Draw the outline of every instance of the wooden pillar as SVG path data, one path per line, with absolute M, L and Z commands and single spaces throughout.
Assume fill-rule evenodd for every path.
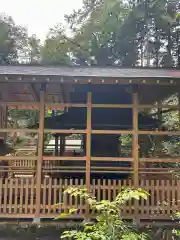
M 86 188 L 90 193 L 91 187 L 91 181 L 90 183 L 91 177 L 91 124 L 92 106 L 92 96 L 91 92 L 88 92 L 87 99 L 87 124 L 86 128 L 87 132 L 86 133 Z M 85 219 L 88 219 L 89 217 L 89 205 L 87 202 L 86 206 Z
M 54 110 L 52 110 L 52 117 L 56 116 L 56 111 Z
M 158 130 L 161 130 L 162 116 L 162 108 L 158 108 L 158 110 L 157 114 L 159 123 L 158 126 Z M 158 105 L 161 105 L 162 103 L 162 101 L 160 101 L 159 100 Z
M 43 86 L 40 92 L 40 115 L 39 124 L 38 141 L 38 152 L 37 163 L 36 180 L 36 207 L 35 218 L 38 219 L 40 218 L 40 209 L 41 201 L 40 203 L 41 197 L 41 189 L 42 171 L 43 156 L 44 138 L 44 126 L 45 108 L 45 86 Z
M 65 136 L 63 135 L 61 135 L 60 140 L 60 156 L 63 156 L 65 148 Z
M 178 118 L 179 122 L 179 130 L 180 128 L 180 90 L 178 93 L 178 108 L 179 106 L 178 110 L 178 114 L 179 120 Z
M 133 94 L 133 142 L 132 146 L 133 164 L 133 178 L 134 186 L 137 188 L 139 185 L 139 151 L 138 134 L 138 94 L 139 93 L 135 92 Z
M 7 127 L 8 121 L 8 106 L 6 106 L 8 105 L 4 106 L 4 115 L 2 121 L 3 119 L 3 125 L 2 126 L 3 128 L 7 128 L 8 126 Z M 6 143 L 7 139 L 7 137 L 8 133 L 5 133 L 3 134 L 4 138 L 4 143 Z
M 89 192 L 90 190 L 90 179 L 91 163 L 91 123 L 92 107 L 92 96 L 90 92 L 88 92 L 87 101 L 87 125 L 86 142 L 86 187 Z
M 58 156 L 59 154 L 58 150 L 59 144 L 59 136 L 57 135 L 55 135 L 55 156 Z

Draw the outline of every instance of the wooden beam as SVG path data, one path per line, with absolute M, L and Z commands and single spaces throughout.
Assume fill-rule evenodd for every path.
M 36 129 L 31 129 L 23 128 L 25 129 L 15 128 L 0 128 L 0 132 L 6 133 L 10 132 L 9 133 L 21 132 L 26 133 L 36 133 L 39 131 Z
M 47 156 L 45 157 L 44 155 L 43 159 L 44 161 L 48 160 L 49 161 L 86 161 L 86 157 L 74 157 L 70 156 L 72 157 L 61 156 L 55 157 L 51 156 Z
M 114 162 L 112 161 L 118 162 L 116 161 L 123 162 L 132 162 L 133 160 L 130 156 L 130 158 L 114 157 L 91 157 L 91 161 L 111 161 Z
M 39 122 L 40 122 L 39 126 L 38 143 L 38 151 L 37 164 L 36 181 L 36 207 L 35 218 L 40 218 L 40 213 L 41 201 L 40 203 L 41 195 L 41 188 L 42 170 L 43 155 L 44 137 L 44 127 L 45 109 L 45 86 L 42 86 L 42 88 L 40 92 L 40 117 Z
M 76 134 L 77 133 L 82 134 L 86 133 L 86 130 L 71 129 L 66 129 L 68 130 L 62 129 L 45 129 L 44 132 L 46 133 L 50 133 L 54 134 L 52 133 L 67 134 Z
M 123 108 L 127 109 L 125 108 L 131 108 L 134 106 L 131 104 L 92 104 L 92 108 L 120 108 L 125 109 Z
M 86 157 L 82 157 L 76 156 L 77 157 L 68 156 L 70 157 L 62 156 L 55 157 L 49 156 L 45 156 L 44 155 L 43 160 L 54 161 L 58 161 L 56 160 L 62 161 L 60 160 L 67 161 L 85 161 L 86 159 Z M 128 162 L 132 162 L 132 158 L 127 158 L 111 157 L 91 157 L 91 161 L 113 161 L 118 162 L 116 161 Z
M 21 175 L 22 174 L 23 176 L 23 173 L 35 173 L 35 170 L 32 168 L 24 169 L 24 167 L 21 168 L 21 167 L 18 169 L 14 169 L 14 167 L 9 167 L 9 169 L 0 169 L 0 172 L 9 172 L 9 173 L 13 172 Z
M 75 147 L 81 147 L 81 144 L 67 144 L 64 146 Z M 55 144 L 47 144 L 46 147 L 49 146 L 47 147 L 53 146 L 51 147 L 55 147 Z M 34 146 L 34 144 L 30 144 L 32 145 L 28 144 L 28 146 Z
M 87 130 L 75 129 L 46 129 L 45 128 L 44 133 L 49 133 L 56 134 L 54 133 L 63 134 L 84 134 L 88 131 Z M 163 135 L 176 136 L 180 135 L 180 131 L 163 131 L 139 130 L 138 133 L 142 135 L 159 135 L 159 136 Z M 111 135 L 118 134 L 116 135 L 125 134 L 133 134 L 133 130 L 92 130 L 91 133 L 96 134 L 107 134 Z M 0 128 L 0 132 L 6 133 L 9 132 L 22 132 L 33 133 L 37 133 L 38 131 L 38 129 L 29 129 L 11 128 Z
M 173 173 L 167 169 L 167 171 L 158 171 L 160 172 L 156 171 L 157 172 L 153 171 L 140 171 L 141 174 L 155 174 L 159 175 L 160 173 L 161 175 L 164 174 L 168 175 L 166 174 L 172 175 Z
M 133 100 L 133 139 L 132 146 L 133 164 L 133 178 L 134 186 L 137 187 L 138 187 L 139 183 L 139 170 L 138 172 L 139 166 L 139 151 L 138 134 L 138 93 L 136 92 L 132 94 Z
M 20 101 L 18 102 L 14 102 L 8 101 L 10 102 L 4 102 L 4 101 L 0 103 L 1 105 L 5 105 L 9 107 L 18 107 L 25 106 L 29 107 L 34 106 L 40 107 L 40 103 L 35 101 L 24 102 Z
M 100 167 L 91 167 L 91 171 L 98 171 L 98 169 L 100 174 L 102 169 L 103 171 L 107 172 L 110 171 L 114 171 L 115 173 L 120 171 L 125 173 L 133 170 L 131 169 L 133 168 L 123 167 L 111 167 L 104 166 Z M 46 172 L 48 170 L 53 171 L 54 169 L 54 172 L 58 172 L 62 170 L 66 170 L 68 172 L 70 170 L 74 170 L 74 172 L 78 172 L 80 170 L 84 170 L 85 172 L 85 165 L 84 167 L 80 166 L 57 166 L 57 167 L 55 166 L 54 168 L 50 167 L 45 168 Z
M 140 158 L 140 162 L 144 162 L 161 163 L 179 163 L 180 161 L 180 159 L 178 158 L 157 158 Z M 63 160 L 64 161 L 85 161 L 86 159 L 86 157 L 76 157 L 58 156 L 45 156 L 44 155 L 43 160 L 55 161 L 59 160 L 59 161 Z M 0 156 L 0 161 L 5 161 L 20 160 L 24 160 L 37 161 L 37 156 Z M 91 157 L 91 161 L 113 161 L 118 162 L 116 161 L 123 162 L 132 162 L 133 160 L 132 158 L 128 158 L 110 157 Z
M 32 160 L 36 161 L 37 160 L 37 156 L 0 156 L 0 161 L 5 161 L 20 160 Z
M 110 134 L 114 135 L 117 134 L 115 135 L 127 134 L 131 134 L 134 132 L 131 130 L 92 130 L 92 134 L 106 134 L 104 135 L 108 134 L 112 135 Z
M 87 98 L 87 125 L 86 142 L 86 187 L 89 192 L 90 190 L 90 179 L 91 163 L 91 121 L 92 115 L 91 117 L 92 113 L 92 94 L 89 92 L 88 91 Z
M 130 171 L 122 171 L 118 170 L 120 171 L 102 170 L 91 170 L 91 173 L 102 173 L 100 174 L 106 173 L 119 174 L 123 173 L 124 174 L 133 174 L 133 171 L 129 170 Z M 75 172 L 74 168 L 73 170 L 71 169 L 67 169 L 69 170 L 50 170 L 51 173 L 73 173 Z M 85 168 L 83 171 L 82 169 L 77 171 L 76 169 L 76 172 L 81 173 L 86 173 L 86 172 Z M 48 173 L 49 171 L 48 169 L 46 170 L 47 169 L 43 169 L 43 173 Z M 89 210 L 89 206 L 88 208 L 86 204 L 86 212 L 90 211 Z M 86 217 L 87 218 L 89 214 L 87 212 Z
M 1 82 L 5 83 L 6 82 L 10 84 L 15 83 L 20 83 L 18 82 L 25 83 L 42 83 L 55 84 L 55 83 L 59 84 L 60 81 L 62 81 L 69 85 L 72 84 L 89 84 L 90 79 L 92 84 L 100 84 L 105 85 L 103 84 L 123 85 L 132 84 L 133 80 L 133 84 L 152 85 L 159 86 L 163 85 L 166 86 L 170 86 L 174 87 L 179 85 L 178 77 L 171 76 L 161 77 L 156 76 L 156 77 L 151 78 L 148 76 L 136 76 L 138 77 L 132 76 L 128 76 L 124 77 L 124 76 L 119 77 L 101 76 L 79 76 L 81 77 L 73 76 L 63 76 L 63 80 L 60 80 L 60 76 L 37 75 L 33 75 L 29 76 L 25 75 L 19 76 L 18 74 L 12 75 L 10 74 L 0 75 L 1 81 Z M 47 80 L 43 79 L 46 78 Z M 20 77 L 21 79 L 18 78 Z
M 44 133 L 49 133 L 56 134 L 54 133 L 63 134 L 84 134 L 88 131 L 87 130 L 75 129 L 46 129 L 45 128 Z M 163 131 L 139 130 L 138 133 L 142 135 L 157 135 L 161 136 L 163 135 L 176 136 L 180 135 L 180 131 Z M 116 135 L 125 134 L 133 134 L 133 130 L 92 130 L 91 132 L 94 134 L 107 134 L 111 135 L 118 134 Z M 29 129 L 11 128 L 0 128 L 0 132 L 6 133 L 7 132 L 22 132 L 33 133 L 37 133 L 38 131 L 38 129 Z
M 64 109 L 65 107 L 70 108 L 74 108 L 72 107 L 77 108 L 86 108 L 87 106 L 87 104 L 79 103 L 47 103 L 46 106 L 46 108 L 51 109 L 55 109 L 57 108 Z
M 86 108 L 87 106 L 87 104 L 83 103 L 46 103 L 45 107 L 48 109 L 64 109 L 65 107 L 70 108 Z M 15 107 L 19 108 L 24 107 L 35 107 L 39 108 L 40 106 L 39 102 L 32 101 L 26 102 L 22 102 L 22 101 L 20 102 L 1 102 L 0 104 L 9 106 L 10 108 Z M 138 107 L 140 109 L 149 109 L 153 108 L 158 109 L 158 108 L 165 109 L 179 110 L 180 105 L 174 105 L 152 104 L 138 104 L 137 108 Z M 134 106 L 131 104 L 92 104 L 92 108 L 118 108 L 122 109 L 127 108 L 131 108 Z

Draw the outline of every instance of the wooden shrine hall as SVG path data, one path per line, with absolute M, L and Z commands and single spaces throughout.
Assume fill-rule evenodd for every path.
M 168 220 L 176 211 L 180 211 L 180 181 L 178 177 L 180 170 L 180 154 L 172 154 L 163 150 L 169 142 L 180 140 L 180 122 L 177 116 L 177 126 L 173 129 L 168 126 L 167 121 L 171 122 L 168 114 L 174 114 L 180 116 L 180 71 L 173 69 L 111 68 L 89 67 L 64 67 L 21 65 L 15 66 L 0 66 L 0 136 L 1 140 L 0 153 L 0 218 L 22 219 L 26 218 L 30 219 L 37 218 L 48 219 L 53 218 L 60 212 L 67 212 L 70 207 L 77 207 L 81 210 L 72 217 L 82 219 L 87 213 L 87 208 L 84 202 L 80 199 L 63 195 L 63 191 L 69 186 L 80 187 L 85 187 L 95 195 L 98 200 L 105 199 L 112 200 L 122 187 L 128 187 L 143 188 L 151 194 L 148 200 L 135 203 L 129 203 L 123 210 L 124 217 L 131 220 L 134 216 L 142 220 Z M 35 111 L 40 119 L 31 127 L 24 128 L 17 125 L 12 127 L 8 123 L 8 114 L 11 109 Z M 26 155 L 16 148 L 8 146 L 8 138 L 16 133 L 33 136 L 37 136 L 37 148 L 26 147 Z M 67 146 L 68 139 L 79 139 L 80 145 Z M 55 139 L 54 151 L 47 151 L 47 146 L 51 139 Z M 178 101 L 168 103 L 168 99 L 174 95 Z M 64 202 L 64 206 L 53 206 L 59 202 Z

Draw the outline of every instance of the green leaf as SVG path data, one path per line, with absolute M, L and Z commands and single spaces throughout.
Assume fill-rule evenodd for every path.
M 58 215 L 55 219 L 56 220 L 60 218 L 65 217 L 71 215 L 68 213 L 62 213 Z
M 76 236 L 78 232 L 76 231 L 64 231 L 61 237 L 61 239 L 64 239 L 69 238 L 67 239 L 72 238 Z
M 71 208 L 70 210 L 69 208 L 69 214 L 72 214 L 78 211 L 79 210 L 75 208 Z
M 180 218 L 180 212 L 176 212 L 175 216 L 179 218 Z

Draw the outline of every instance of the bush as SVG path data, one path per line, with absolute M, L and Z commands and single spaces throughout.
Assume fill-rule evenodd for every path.
M 66 231 L 62 234 L 61 239 L 65 239 L 88 240 L 145 240 L 150 238 L 147 234 L 139 232 L 135 227 L 123 221 L 122 216 L 122 209 L 126 202 L 132 200 L 132 199 L 139 200 L 140 198 L 147 199 L 148 193 L 141 189 L 134 190 L 130 189 L 125 189 L 119 193 L 114 201 L 104 200 L 98 202 L 92 195 L 88 193 L 86 189 L 80 188 L 81 189 L 75 188 L 69 188 L 64 192 L 69 194 L 74 197 L 79 197 L 85 199 L 89 205 L 91 210 L 95 210 L 97 213 L 97 217 L 96 221 L 89 223 L 83 223 L 83 229 L 79 231 Z M 79 209 L 70 209 L 68 214 L 74 214 Z M 61 214 L 56 218 L 60 218 L 60 217 L 65 214 Z

